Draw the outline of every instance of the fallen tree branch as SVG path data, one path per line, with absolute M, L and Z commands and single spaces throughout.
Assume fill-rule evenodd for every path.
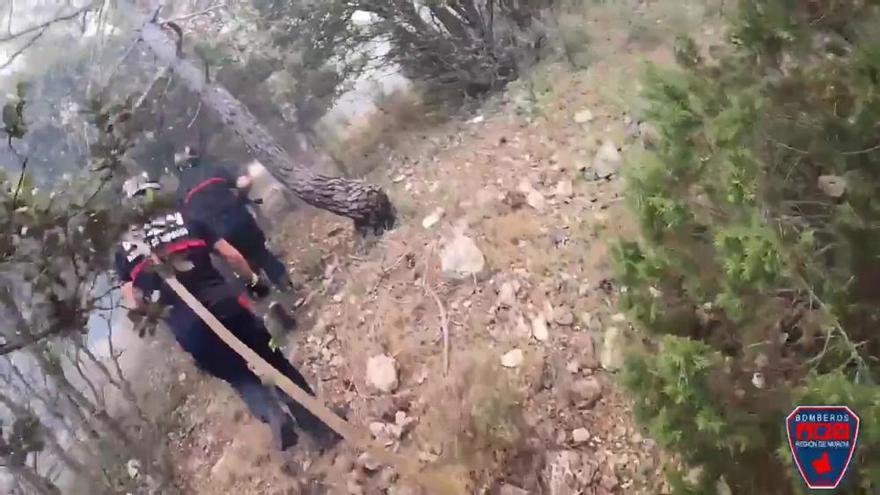
M 358 180 L 327 176 L 315 173 L 314 168 L 321 160 L 321 155 L 313 148 L 303 134 L 293 141 L 288 149 L 282 148 L 248 108 L 221 85 L 205 81 L 203 71 L 181 56 L 177 40 L 172 39 L 159 23 L 148 23 L 142 31 L 142 38 L 161 64 L 170 68 L 191 91 L 199 95 L 206 107 L 216 112 L 224 123 L 240 137 L 257 160 L 261 162 L 274 177 L 308 204 L 354 220 L 356 230 L 362 235 L 378 234 L 394 226 L 396 214 L 388 196 L 377 186 Z

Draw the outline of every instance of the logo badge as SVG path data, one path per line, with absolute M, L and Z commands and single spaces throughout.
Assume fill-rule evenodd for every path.
M 786 428 L 791 452 L 797 468 L 809 489 L 836 489 L 844 477 L 850 465 L 855 451 L 859 433 L 859 418 L 848 406 L 797 406 L 786 418 Z

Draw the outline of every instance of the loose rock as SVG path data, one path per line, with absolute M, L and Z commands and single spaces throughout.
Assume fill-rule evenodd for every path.
M 516 304 L 516 288 L 512 282 L 504 282 L 499 289 L 498 293 L 497 306 L 512 307 Z
M 537 340 L 541 342 L 546 342 L 549 338 L 549 333 L 547 325 L 545 318 L 542 314 L 538 314 L 532 318 L 532 336 Z
M 543 210 L 546 206 L 546 200 L 541 192 L 537 191 L 527 179 L 523 179 L 518 186 L 518 191 L 524 195 L 526 204 L 539 211 Z
M 380 463 L 371 457 L 368 453 L 364 452 L 358 457 L 356 462 L 358 466 L 367 471 L 373 472 L 379 469 L 381 465 Z
M 472 239 L 462 234 L 458 234 L 451 241 L 447 243 L 441 253 L 441 267 L 444 274 L 450 277 L 460 279 L 466 278 L 482 271 L 485 265 L 485 259 L 483 254 Z
M 533 189 L 533 190 L 526 194 L 526 203 L 530 206 L 536 210 L 541 211 L 545 209 L 547 204 L 543 194 L 538 191 Z
M 529 492 L 521 488 L 517 487 L 513 485 L 506 484 L 502 484 L 499 488 L 498 495 L 530 495 Z
M 603 368 L 608 371 L 616 371 L 622 368 L 624 361 L 624 336 L 621 330 L 617 327 L 608 327 L 605 332 L 602 350 L 600 354 L 600 362 Z
M 368 384 L 380 392 L 389 393 L 393 392 L 399 386 L 396 360 L 392 357 L 383 354 L 371 357 L 367 364 L 367 380 Z
M 589 408 L 593 406 L 602 397 L 603 389 L 601 384 L 595 377 L 589 377 L 577 381 L 573 383 L 571 389 L 573 402 L 580 407 Z
M 834 198 L 839 198 L 843 196 L 847 188 L 847 183 L 845 178 L 834 175 L 823 175 L 818 178 L 818 186 L 821 191 L 828 196 Z
M 438 223 L 443 216 L 445 211 L 442 207 L 438 207 L 430 214 L 423 219 L 422 224 L 423 228 L 429 229 Z
M 591 122 L 594 118 L 593 113 L 588 109 L 582 109 L 575 114 L 573 118 L 574 122 L 578 124 L 583 124 Z
M 141 465 L 139 461 L 135 459 L 130 459 L 126 464 L 126 469 L 128 474 L 130 478 L 135 479 L 139 477 L 141 470 Z
M 383 439 L 389 436 L 386 423 L 375 421 L 377 422 L 371 422 L 368 426 L 369 429 L 374 438 Z
M 509 368 L 515 368 L 521 366 L 524 360 L 524 356 L 522 350 L 518 349 L 514 349 L 504 354 L 501 358 L 501 362 L 502 366 Z
M 765 388 L 766 384 L 766 380 L 764 376 L 761 372 L 754 372 L 752 379 L 752 383 L 756 388 L 761 389 Z
M 593 170 L 597 179 L 606 179 L 618 173 L 623 160 L 622 156 L 617 147 L 612 141 L 608 140 L 602 144 L 597 152 L 593 162 Z
M 572 431 L 572 439 L 575 444 L 581 444 L 587 442 L 591 437 L 589 431 L 585 428 L 577 428 Z
M 559 325 L 565 326 L 569 326 L 573 325 L 574 321 L 574 317 L 571 311 L 564 309 L 560 308 L 555 311 L 555 316 L 554 321 Z

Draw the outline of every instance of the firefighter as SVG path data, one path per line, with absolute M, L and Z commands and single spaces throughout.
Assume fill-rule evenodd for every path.
M 172 307 L 164 318 L 179 345 L 190 354 L 202 370 L 229 383 L 247 404 L 252 414 L 270 426 L 278 448 L 286 450 L 298 442 L 295 425 L 312 435 L 321 447 L 338 441 L 338 436 L 323 423 L 299 404 L 275 387 L 269 388 L 250 370 L 245 360 L 222 341 L 163 281 L 159 274 L 150 268 L 155 254 L 169 261 L 179 281 L 239 339 L 309 394 L 315 395 L 303 376 L 279 351 L 270 347 L 270 336 L 263 324 L 250 309 L 250 301 L 235 285 L 226 281 L 211 263 L 211 252 L 218 254 L 246 281 L 246 288 L 256 300 L 266 297 L 270 291 L 268 284 L 252 270 L 241 253 L 214 231 L 208 224 L 185 220 L 179 211 L 157 215 L 145 224 L 131 228 L 124 237 L 115 255 L 116 272 L 123 283 L 123 296 L 129 308 L 137 308 L 151 301 Z M 158 183 L 143 177 L 135 177 L 126 182 L 124 189 L 126 197 L 133 201 L 148 201 L 160 187 Z
M 203 163 L 195 149 L 188 146 L 175 159 L 179 175 L 179 184 L 177 194 L 178 207 L 186 219 L 203 223 L 212 227 L 219 236 L 225 239 L 242 254 L 252 267 L 262 271 L 279 291 L 286 291 L 291 288 L 291 282 L 285 264 L 268 248 L 265 236 L 248 208 L 247 191 L 251 184 L 250 177 L 246 175 L 237 178 L 223 167 L 213 164 Z

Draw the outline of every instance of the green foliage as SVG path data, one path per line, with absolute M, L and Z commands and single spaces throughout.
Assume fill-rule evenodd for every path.
M 712 493 L 715 481 L 722 475 L 734 493 L 791 493 L 802 483 L 788 467 L 790 455 L 781 449 L 783 419 L 796 403 L 848 403 L 863 416 L 863 439 L 846 494 L 877 487 L 880 458 L 876 435 L 865 432 L 878 424 L 880 338 L 876 334 L 880 296 L 876 258 L 880 248 L 880 206 L 876 197 L 880 166 L 880 57 L 880 5 L 858 1 L 817 2 L 741 0 L 728 43 L 712 50 L 710 58 L 691 40 L 681 37 L 674 45 L 679 68 L 646 67 L 644 78 L 648 117 L 661 138 L 652 152 L 632 157 L 627 173 L 627 200 L 642 228 L 642 240 L 620 244 L 615 251 L 619 280 L 627 288 L 620 303 L 636 322 L 660 337 L 662 353 L 631 358 L 623 381 L 636 397 L 639 417 L 659 440 L 689 465 L 705 468 L 696 486 L 673 473 L 669 478 L 681 493 Z
M 4 126 L 3 130 L 10 139 L 21 139 L 27 133 L 27 128 L 24 118 L 24 109 L 26 101 L 26 84 L 19 83 L 15 97 L 7 99 L 2 111 L 2 117 Z
M 258 98 L 272 104 L 285 120 L 303 130 L 310 130 L 349 86 L 348 82 L 364 68 L 365 58 L 354 50 L 355 42 L 349 32 L 351 11 L 329 2 L 254 0 L 235 6 L 235 19 L 230 23 L 234 27 L 219 38 L 201 42 L 196 47 L 196 52 L 210 68 L 219 68 L 218 76 L 222 83 L 238 94 L 259 91 Z
M 385 65 L 397 65 L 409 79 L 423 83 L 429 88 L 427 95 L 441 101 L 480 96 L 499 89 L 519 76 L 522 69 L 534 63 L 542 54 L 546 36 L 542 18 L 549 8 L 559 3 L 554 0 L 501 0 L 490 2 L 474 0 L 420 2 L 413 0 L 335 0 L 328 2 L 337 13 L 346 12 L 349 17 L 356 11 L 370 13 L 371 22 L 357 27 L 351 33 L 354 39 L 371 45 L 379 41 L 388 43 L 388 50 L 379 56 Z
M 32 415 L 16 417 L 9 428 L 0 428 L 0 458 L 4 459 L 4 465 L 23 466 L 29 454 L 41 452 L 44 448 L 44 443 L 41 437 L 41 430 L 42 426 L 37 418 Z

